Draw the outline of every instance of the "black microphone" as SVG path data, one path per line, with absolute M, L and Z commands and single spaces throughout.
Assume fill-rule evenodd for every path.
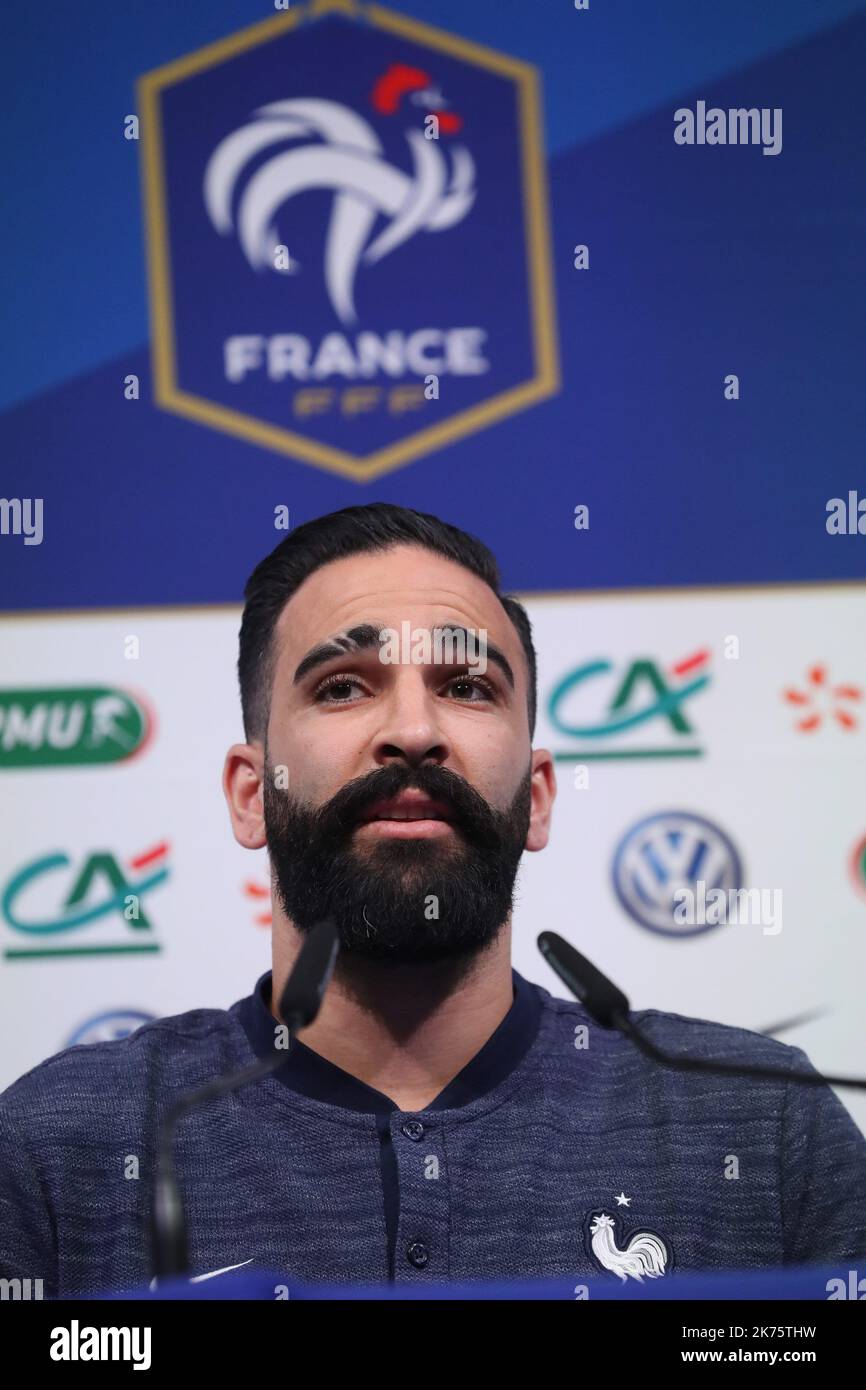
M 218 1078 L 175 1101 L 168 1110 L 161 1129 L 150 1223 L 152 1272 L 155 1279 L 185 1275 L 189 1271 L 186 1220 L 174 1165 L 173 1144 L 177 1125 L 184 1116 L 204 1102 L 236 1090 L 269 1074 L 286 1061 L 286 1049 L 277 1049 L 272 1056 L 257 1059 L 253 1064 Z M 313 1022 L 317 1015 L 334 968 L 339 944 L 336 928 L 329 918 L 317 924 L 306 937 L 281 995 L 279 1014 L 288 1028 L 290 1038 Z
M 593 1019 L 605 1028 L 616 1028 L 631 1040 L 647 1056 L 663 1065 L 677 1069 L 709 1072 L 717 1074 L 791 1080 L 806 1084 L 866 1089 L 866 1079 L 827 1076 L 817 1072 L 805 1072 L 672 1056 L 659 1049 L 637 1026 L 630 1018 L 630 1005 L 625 995 L 569 943 L 554 932 L 546 931 L 538 936 L 537 943 L 541 953 L 566 986 L 579 1000 Z

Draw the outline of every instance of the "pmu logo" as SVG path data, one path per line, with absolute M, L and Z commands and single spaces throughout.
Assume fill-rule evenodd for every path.
M 144 76 L 140 85 L 156 404 L 166 409 L 358 481 L 367 481 L 541 400 L 558 389 L 543 150 L 539 140 L 537 73 L 528 64 L 373 5 L 334 0 L 311 0 Z
M 101 687 L 0 690 L 0 770 L 8 769 L 107 764 L 129 759 L 143 749 L 153 733 L 153 717 L 142 698 L 126 691 Z
M 669 936 L 679 937 L 694 936 L 713 929 L 719 922 L 695 926 L 680 926 L 675 916 L 678 894 L 682 889 L 696 890 L 700 881 L 706 896 L 709 890 L 736 891 L 742 886 L 742 867 L 740 857 L 730 838 L 718 825 L 690 812 L 671 811 L 656 814 L 639 821 L 624 834 L 615 852 L 612 874 L 614 890 L 623 908 L 643 928 Z
M 56 957 L 154 953 L 161 951 L 146 905 L 152 893 L 169 878 L 168 844 L 164 842 L 128 860 L 125 867 L 113 853 L 99 850 L 76 863 L 63 851 L 42 856 L 15 872 L 3 888 L 0 913 L 8 928 L 29 940 L 27 945 L 6 946 L 3 957 L 10 960 Z
M 554 729 L 580 744 L 556 752 L 557 760 L 582 762 L 587 760 L 695 756 L 703 754 L 690 715 L 690 702 L 710 684 L 710 652 L 702 649 L 665 667 L 646 656 L 618 665 L 607 659 L 592 660 L 567 673 L 556 685 L 548 698 L 548 716 Z

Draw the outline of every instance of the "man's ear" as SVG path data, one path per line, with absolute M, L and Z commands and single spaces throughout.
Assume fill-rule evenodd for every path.
M 239 844 L 248 849 L 260 849 L 266 845 L 263 799 L 264 754 L 262 744 L 235 744 L 227 751 L 223 771 L 222 784 L 231 819 L 234 836 Z
M 526 849 L 530 851 L 537 851 L 546 847 L 549 838 L 552 807 L 557 790 L 553 756 L 547 749 L 534 749 L 532 753 L 531 812 L 530 826 L 527 834 Z

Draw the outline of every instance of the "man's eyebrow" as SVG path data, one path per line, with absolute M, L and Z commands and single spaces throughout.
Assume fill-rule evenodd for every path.
M 293 684 L 297 685 L 310 671 L 321 665 L 353 652 L 365 651 L 381 647 L 380 632 L 388 625 L 365 623 L 354 627 L 341 634 L 335 634 L 313 648 L 303 657 L 294 674 Z M 437 632 L 444 634 L 449 633 L 464 639 L 467 654 L 482 645 L 476 633 L 459 625 L 447 624 L 437 625 L 427 630 L 433 635 Z M 482 646 L 487 658 L 500 668 L 512 689 L 516 686 L 511 665 L 501 649 L 487 639 Z M 471 661 L 463 664 L 473 665 Z
M 312 648 L 302 659 L 295 672 L 292 684 L 297 684 L 313 669 L 329 661 L 352 652 L 366 650 L 380 646 L 379 634 L 383 626 L 367 623 L 354 627 L 343 634 L 337 634 Z

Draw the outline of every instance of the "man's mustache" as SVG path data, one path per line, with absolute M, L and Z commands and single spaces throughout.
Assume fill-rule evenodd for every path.
M 392 799 L 409 790 L 416 791 L 444 805 L 451 823 L 469 837 L 489 834 L 496 821 L 496 814 L 484 798 L 462 778 L 448 769 L 435 765 L 426 765 L 413 769 L 395 762 L 349 782 L 314 814 L 318 830 L 323 837 L 342 838 L 351 833 L 376 803 Z

